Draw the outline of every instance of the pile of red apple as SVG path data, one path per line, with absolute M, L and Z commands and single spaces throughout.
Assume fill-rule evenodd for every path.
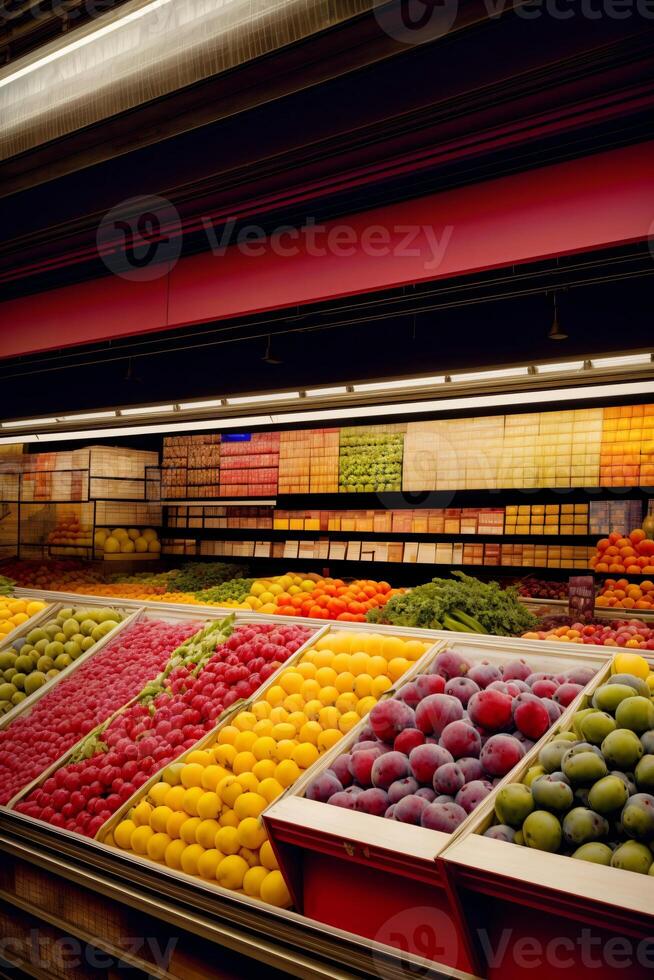
M 568 582 L 543 580 L 535 578 L 528 578 L 518 584 L 518 590 L 521 597 L 526 598 L 532 598 L 548 600 L 560 600 L 567 599 L 569 594 Z
M 522 659 L 498 667 L 485 661 L 474 665 L 452 650 L 438 654 L 429 672 L 404 685 L 394 697 L 379 702 L 371 711 L 369 722 L 350 752 L 340 755 L 329 770 L 317 777 L 308 788 L 307 797 L 318 801 L 448 833 L 454 831 L 549 728 L 595 674 L 593 667 L 575 667 L 559 675 L 535 671 Z
M 598 622 L 594 624 L 573 623 L 569 626 L 561 626 L 551 629 L 523 634 L 523 638 L 549 640 L 560 642 L 572 642 L 590 645 L 624 647 L 629 649 L 654 650 L 654 627 L 648 627 L 643 621 L 633 619 Z
M 222 713 L 240 698 L 248 698 L 294 653 L 309 639 L 313 631 L 304 627 L 263 624 L 237 627 L 228 640 L 221 644 L 196 677 L 188 667 L 178 667 L 169 676 L 165 690 L 148 703 L 136 702 L 114 719 L 103 734 L 91 743 L 92 755 L 61 767 L 15 808 L 23 814 L 93 838 L 103 825 L 149 778 L 193 746 L 211 730 Z
M 38 777 L 59 758 L 85 736 L 140 692 L 145 684 L 163 670 L 174 650 L 199 629 L 201 624 L 193 623 L 174 624 L 156 621 L 148 621 L 136 624 L 122 633 L 37 702 L 28 713 L 17 717 L 0 735 L 0 804 L 5 804 L 23 787 Z

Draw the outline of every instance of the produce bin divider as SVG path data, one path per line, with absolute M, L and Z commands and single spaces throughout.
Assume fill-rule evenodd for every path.
M 112 605 L 80 601 L 76 604 L 78 608 L 109 608 L 121 613 L 127 613 L 124 619 L 114 625 L 115 627 L 67 667 L 60 671 L 57 677 L 52 678 L 8 712 L 0 718 L 0 731 L 6 729 L 16 717 L 20 716 L 54 688 L 59 682 L 72 674 L 94 654 L 103 648 L 109 640 L 113 639 L 129 625 L 133 624 L 140 618 L 141 610 L 137 610 L 131 613 L 118 604 Z M 46 618 L 52 618 L 63 608 L 68 608 L 67 604 L 61 603 L 50 608 L 50 615 Z
M 240 699 L 222 713 L 212 728 L 190 748 L 181 753 L 155 772 L 99 829 L 95 836 L 96 841 L 103 842 L 108 833 L 112 832 L 138 800 L 147 796 L 151 788 L 160 781 L 164 772 L 170 765 L 184 761 L 190 753 L 201 750 L 212 741 L 219 731 L 239 712 L 248 708 L 254 701 L 258 700 L 263 692 L 273 685 L 280 674 L 299 660 L 319 636 L 313 635 L 257 689 L 249 699 Z M 247 625 L 249 620 L 245 619 L 235 625 Z M 328 630 L 324 629 L 319 634 L 321 635 Z
M 368 875 L 372 882 L 380 873 L 386 876 L 392 889 L 414 905 L 421 905 L 417 893 L 430 888 L 433 901 L 452 918 L 467 969 L 477 973 L 479 957 L 468 930 L 451 877 L 438 857 L 478 820 L 480 811 L 492 809 L 496 795 L 503 786 L 514 780 L 518 767 L 505 775 L 478 809 L 472 812 L 451 835 L 412 825 L 408 833 L 406 825 L 367 814 L 335 807 L 305 798 L 306 788 L 317 775 L 329 768 L 337 756 L 349 750 L 367 724 L 365 717 L 340 742 L 324 755 L 263 812 L 264 822 L 275 854 L 297 908 L 306 914 L 320 917 L 321 904 L 312 907 L 320 890 L 320 878 L 332 874 L 331 888 L 337 880 L 336 863 L 344 866 L 343 876 L 352 863 L 359 865 L 357 880 L 363 883 Z M 422 672 L 444 648 L 465 652 L 468 641 L 450 637 L 450 642 L 441 644 L 416 662 L 418 669 L 407 674 L 400 687 Z M 492 653 L 494 662 L 507 662 L 514 658 L 497 639 L 493 650 L 479 650 L 483 656 Z M 577 663 L 576 650 L 567 649 L 556 656 L 562 668 Z M 571 718 L 588 688 L 587 684 L 556 724 Z M 309 867 L 311 907 L 306 908 L 304 884 Z M 406 893 L 406 877 L 417 882 L 415 899 Z M 594 664 L 603 675 L 609 666 L 597 657 Z M 527 755 L 532 756 L 547 740 L 547 733 Z M 525 655 L 534 661 L 542 652 L 538 649 Z M 327 881 L 324 894 L 329 895 L 331 883 Z M 435 889 L 444 892 L 444 898 L 438 898 Z
M 475 891 L 479 882 L 486 882 L 485 889 L 492 889 L 492 894 L 512 894 L 518 904 L 529 904 L 533 889 L 543 897 L 549 912 L 560 911 L 561 915 L 573 916 L 590 923 L 607 922 L 622 930 L 633 929 L 633 915 L 645 917 L 650 933 L 654 925 L 654 905 L 650 886 L 647 877 L 633 872 L 573 859 L 564 855 L 546 852 L 484 837 L 482 833 L 492 825 L 494 814 L 494 794 L 473 814 L 475 818 L 441 855 L 452 868 L 455 883 Z M 612 675 L 612 664 L 607 663 L 549 732 L 530 751 L 511 774 L 511 782 L 521 781 L 545 744 L 549 744 L 560 732 L 572 730 L 572 718 L 577 710 L 587 705 L 595 691 Z M 654 671 L 654 662 L 649 660 L 650 668 Z

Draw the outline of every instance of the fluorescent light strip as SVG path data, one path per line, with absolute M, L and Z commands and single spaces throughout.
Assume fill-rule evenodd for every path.
M 223 399 L 217 399 L 215 400 L 203 401 L 188 403 L 179 403 L 179 409 L 183 411 L 204 410 L 202 409 L 218 408 L 223 405 Z
M 578 361 L 537 365 L 537 370 L 539 374 L 552 373 L 563 373 L 573 371 L 579 371 L 584 369 L 584 360 Z
M 305 390 L 305 395 L 308 397 L 325 397 L 343 394 L 347 394 L 348 390 L 346 386 L 342 386 L 338 387 Z
M 451 379 L 452 383 L 479 381 L 483 381 L 495 379 L 503 379 L 517 377 L 525 377 L 529 375 L 529 371 L 528 367 L 517 367 L 519 368 L 502 369 L 456 374 L 451 374 Z
M 436 376 L 401 380 L 395 381 L 382 381 L 353 385 L 353 391 L 358 392 L 370 392 L 388 390 L 396 390 L 438 386 L 445 382 L 445 376 Z
M 164 405 L 145 407 L 121 409 L 121 415 L 126 416 L 135 416 L 157 414 L 172 413 L 176 407 L 171 403 L 170 405 Z
M 247 431 L 251 428 L 274 425 L 284 425 L 308 422 L 320 422 L 335 418 L 367 418 L 392 415 L 397 416 L 408 416 L 428 414 L 442 414 L 473 409 L 501 408 L 506 406 L 557 403 L 564 403 L 580 399 L 594 401 L 608 398 L 627 397 L 654 394 L 654 381 L 636 381 L 609 385 L 595 385 L 549 390 L 491 394 L 402 404 L 390 404 L 371 406 L 354 406 L 349 409 L 318 409 L 314 411 L 255 416 L 244 418 L 230 418 L 144 425 L 145 426 L 33 434 L 20 437 L 22 442 L 32 443 L 114 438 L 118 436 L 200 431 L 209 429 L 222 430 L 227 429 Z M 16 443 L 16 436 L 0 438 L 0 444 Z
M 592 358 L 592 362 L 593 368 L 604 368 L 628 366 L 652 365 L 652 355 L 648 353 L 643 354 L 598 358 Z
M 57 424 L 58 420 L 57 418 L 44 418 L 40 419 L 31 419 L 19 421 L 2 422 L 2 428 L 16 428 L 29 427 L 41 425 L 48 425 Z
M 61 416 L 56 420 L 59 422 L 70 422 L 87 421 L 112 418 L 116 417 L 116 411 L 108 411 L 106 412 L 96 412 Z
M 139 9 L 128 14 L 97 30 L 75 40 L 61 48 L 15 71 L 0 79 L 0 88 L 16 81 L 42 67 L 68 55 L 72 52 L 81 48 L 148 14 L 154 10 L 165 5 L 171 0 L 155 0 Z
M 234 406 L 237 405 L 260 404 L 266 404 L 270 402 L 289 401 L 297 399 L 301 396 L 297 390 L 293 392 L 277 393 L 272 394 L 247 396 L 231 398 L 226 399 L 228 405 Z

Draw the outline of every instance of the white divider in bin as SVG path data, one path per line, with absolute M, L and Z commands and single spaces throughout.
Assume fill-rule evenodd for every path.
M 549 889 L 554 893 L 564 893 L 568 902 L 572 896 L 586 903 L 613 906 L 621 913 L 637 913 L 654 918 L 654 886 L 645 875 L 574 859 L 564 855 L 546 852 L 482 836 L 493 823 L 496 793 L 492 793 L 473 813 L 442 854 L 444 861 L 471 874 L 490 875 L 520 883 L 528 890 L 531 885 Z M 571 731 L 574 714 L 589 705 L 593 694 L 611 675 L 612 663 L 605 663 L 581 694 L 558 721 L 526 755 L 503 782 L 521 782 L 530 767 L 536 763 L 541 749 L 562 732 Z M 645 658 L 654 670 L 654 659 Z
M 283 864 L 283 852 L 279 845 L 279 828 L 284 825 L 304 828 L 309 834 L 324 835 L 341 840 L 343 848 L 374 848 L 403 856 L 412 861 L 434 861 L 454 840 L 458 840 L 473 824 L 479 813 L 506 783 L 513 781 L 524 760 L 501 780 L 490 795 L 452 834 L 411 826 L 409 830 L 405 824 L 311 800 L 306 797 L 306 789 L 315 778 L 328 769 L 339 755 L 350 750 L 367 724 L 367 718 L 363 718 L 341 741 L 324 755 L 275 801 L 263 813 L 265 825 L 292 894 L 297 890 L 292 874 Z M 418 661 L 416 670 L 410 671 L 396 688 L 386 693 L 389 698 L 402 686 L 427 669 L 439 653 L 446 649 L 477 656 L 477 660 L 485 659 L 496 665 L 505 664 L 516 658 L 513 650 L 506 651 L 502 640 L 478 647 L 475 641 L 447 635 L 451 642 L 442 642 Z M 544 666 L 562 671 L 580 663 L 576 646 L 561 652 L 548 650 L 549 656 L 539 659 L 540 647 L 536 653 L 524 650 L 524 658 L 537 670 Z M 584 695 L 596 681 L 597 674 L 564 712 L 557 722 L 557 726 L 571 718 Z M 580 662 L 585 666 L 595 666 L 602 677 L 609 668 L 605 660 L 587 656 Z M 530 758 L 548 738 L 548 733 L 528 754 Z
M 120 604 L 114 604 L 85 601 L 78 601 L 75 605 L 77 609 L 94 609 L 101 608 L 112 609 L 125 617 L 108 633 L 67 667 L 60 671 L 57 676 L 50 679 L 35 692 L 29 696 L 0 718 L 0 731 L 4 730 L 19 716 L 29 711 L 34 705 L 38 701 L 47 694 L 62 680 L 68 677 L 107 645 L 115 639 L 117 635 L 136 622 L 145 614 L 145 610 L 136 610 L 126 609 Z M 56 616 L 62 608 L 68 608 L 70 603 L 56 603 L 48 608 L 48 615 L 39 622 L 44 622 Z M 40 624 L 36 624 L 30 628 L 35 628 Z

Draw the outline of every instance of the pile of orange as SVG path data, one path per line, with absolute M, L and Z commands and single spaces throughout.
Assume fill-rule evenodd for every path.
M 613 532 L 606 538 L 601 539 L 597 544 L 597 552 L 590 562 L 590 566 L 598 573 L 614 573 L 631 575 L 654 574 L 654 541 L 648 538 L 643 530 L 639 528 L 632 531 L 627 538 L 617 532 Z
M 283 592 L 275 597 L 275 614 L 334 620 L 348 622 L 365 622 L 367 611 L 385 605 L 395 592 L 387 582 L 378 582 L 371 580 L 359 580 L 346 584 L 342 579 L 316 577 L 310 592 L 302 590 L 294 594 Z
M 596 599 L 596 607 L 613 607 L 629 609 L 639 609 L 643 610 L 654 609 L 654 581 L 645 580 L 638 584 L 630 583 L 625 577 L 617 580 L 611 579 L 606 580 L 602 589 Z

